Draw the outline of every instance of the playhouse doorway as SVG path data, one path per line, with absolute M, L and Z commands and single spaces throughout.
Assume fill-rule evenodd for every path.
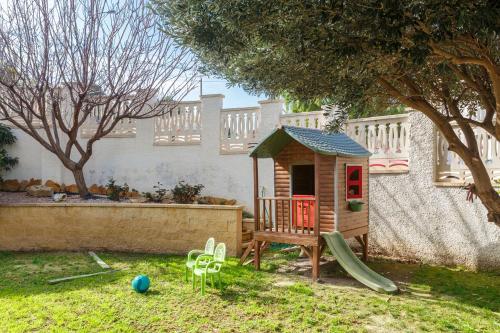
M 314 169 L 314 165 L 292 165 L 292 173 L 291 192 L 292 196 L 301 195 L 314 196 L 315 192 Z
M 314 227 L 314 210 L 315 206 L 314 202 L 315 196 L 315 170 L 314 165 L 292 165 L 291 176 L 292 179 L 291 184 L 291 190 L 292 198 L 300 199 L 294 202 L 294 206 L 292 210 L 292 225 L 295 227 L 307 228 L 309 230 Z

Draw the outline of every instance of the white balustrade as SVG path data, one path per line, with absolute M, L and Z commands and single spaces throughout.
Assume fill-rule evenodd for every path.
M 91 138 L 95 134 L 98 127 L 103 118 L 105 110 L 105 106 L 98 106 L 93 108 L 85 123 L 81 129 L 81 138 Z M 121 119 L 116 125 L 110 133 L 105 136 L 105 138 L 135 138 L 137 129 L 136 126 L 136 119 Z M 126 102 L 121 102 L 123 103 L 118 104 L 111 117 L 110 121 L 113 121 L 120 113 L 123 108 L 127 107 Z M 69 112 L 67 116 L 72 116 Z
M 410 125 L 407 119 L 407 114 L 396 115 L 358 119 L 354 119 L 346 121 L 346 134 L 352 138 L 367 149 L 373 154 L 370 159 L 370 173 L 407 172 L 409 165 L 409 141 Z M 313 112 L 285 114 L 280 116 L 280 124 L 301 127 L 321 129 L 325 126 L 327 119 L 323 111 L 317 111 Z
M 326 118 L 324 115 L 324 111 L 313 111 L 315 112 L 292 113 L 284 114 L 280 116 L 280 121 L 281 125 L 286 125 L 290 126 L 310 128 L 321 129 L 325 126 Z
M 346 134 L 369 150 L 373 154 L 370 158 L 370 173 L 404 172 L 408 170 L 409 166 L 409 144 L 410 124 L 407 118 L 407 114 L 396 115 L 348 120 L 346 126 Z
M 260 121 L 260 108 L 240 108 L 238 109 L 223 109 L 220 113 L 220 154 L 230 154 L 247 153 L 258 143 L 259 139 L 258 133 Z
M 154 125 L 154 145 L 182 145 L 201 144 L 201 101 L 194 101 L 192 102 L 183 102 L 171 111 L 161 116 L 155 118 Z
M 470 171 L 461 158 L 455 153 L 448 150 L 448 142 L 437 129 L 436 132 L 436 181 L 443 183 L 472 183 L 473 179 Z M 483 161 L 492 181 L 500 180 L 500 143 L 483 129 L 478 127 L 473 128 L 482 160 Z M 455 125 L 454 129 L 461 141 L 465 143 L 466 141 L 462 131 L 459 127 Z

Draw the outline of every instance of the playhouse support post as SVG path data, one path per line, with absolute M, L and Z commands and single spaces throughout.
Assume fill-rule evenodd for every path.
M 255 241 L 254 244 L 254 266 L 256 270 L 260 270 L 260 252 L 261 242 L 259 241 Z
M 258 164 L 258 159 L 255 155 L 253 158 L 253 177 L 254 189 L 253 187 L 254 193 L 254 221 L 255 231 L 259 230 L 260 219 L 259 212 L 260 211 L 259 206 L 259 198 L 258 200 L 259 195 L 258 191 L 259 189 Z
M 368 234 L 366 233 L 367 234 L 363 234 L 363 261 L 365 261 L 366 262 L 368 258 Z
M 314 154 L 314 162 L 315 202 L 315 210 L 314 231 L 314 235 L 317 239 L 317 245 L 312 247 L 312 278 L 314 282 L 319 278 L 320 272 L 320 259 L 321 255 L 320 242 L 320 225 L 321 221 L 320 210 L 320 167 L 321 159 L 319 154 L 316 151 Z
M 255 155 L 253 158 L 253 163 L 254 197 L 254 219 L 255 231 L 259 231 L 260 227 L 259 204 L 259 198 L 258 200 L 259 195 L 258 191 L 259 187 L 258 170 L 258 159 Z M 254 266 L 256 270 L 260 270 L 260 250 L 261 242 L 254 240 Z
M 320 250 L 320 246 L 313 246 L 312 249 L 312 280 L 314 281 L 318 280 L 320 273 L 320 257 L 321 255 Z

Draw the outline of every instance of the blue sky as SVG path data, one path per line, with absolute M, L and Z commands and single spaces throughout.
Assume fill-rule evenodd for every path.
M 236 87 L 227 88 L 227 83 L 225 80 L 218 78 L 203 77 L 203 94 L 221 94 L 225 95 L 224 104 L 224 108 L 246 107 L 258 105 L 258 101 L 266 99 L 265 95 L 257 96 L 251 95 L 245 92 L 242 88 Z M 199 100 L 200 91 L 199 86 L 186 96 L 183 100 Z

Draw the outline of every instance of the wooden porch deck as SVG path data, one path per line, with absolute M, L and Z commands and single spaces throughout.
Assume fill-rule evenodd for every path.
M 278 232 L 267 230 L 260 230 L 254 232 L 254 240 L 259 241 L 271 242 L 289 244 L 293 244 L 307 246 L 319 246 L 322 241 L 322 237 L 319 235 L 309 234 L 305 234 L 298 232 Z

